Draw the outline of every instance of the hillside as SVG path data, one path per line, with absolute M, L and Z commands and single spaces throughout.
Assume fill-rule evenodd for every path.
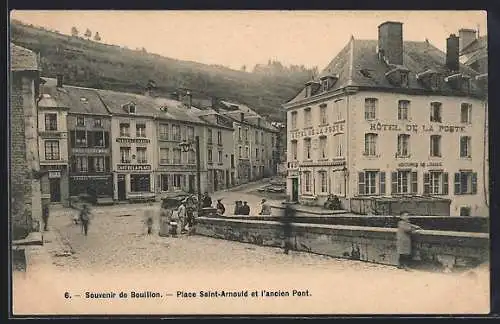
M 178 60 L 148 53 L 144 50 L 133 50 L 114 45 L 105 44 L 78 37 L 66 35 L 13 21 L 11 25 L 11 42 L 40 53 L 42 66 L 42 76 L 55 77 L 58 71 L 63 71 L 66 83 L 73 85 L 138 93 L 143 93 L 148 80 L 156 81 L 158 95 L 167 96 L 179 87 L 191 88 L 194 97 L 203 98 L 214 97 L 242 103 L 254 108 L 259 113 L 273 120 L 282 121 L 285 115 L 280 105 L 292 98 L 310 77 L 311 72 L 302 67 L 286 70 L 279 64 L 279 70 L 269 74 L 270 69 L 254 69 L 251 73 L 233 70 L 222 66 L 209 65 L 188 61 Z M 269 62 L 270 67 L 274 67 L 277 62 Z M 267 73 L 258 73 L 263 70 Z

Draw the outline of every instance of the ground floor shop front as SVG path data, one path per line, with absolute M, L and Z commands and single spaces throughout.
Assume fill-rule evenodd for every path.
M 69 180 L 70 195 L 73 197 L 83 195 L 87 195 L 104 198 L 105 197 L 113 198 L 113 173 L 107 173 L 105 174 L 92 174 L 86 175 L 78 174 L 70 175 Z
M 448 169 L 441 163 L 401 163 L 393 168 L 379 168 L 375 167 L 359 168 L 346 168 L 340 165 L 289 165 L 287 180 L 287 194 L 291 200 L 306 205 L 322 206 L 329 194 L 337 195 L 345 205 L 344 209 L 351 211 L 350 201 L 370 198 L 379 199 L 383 197 L 402 200 L 407 200 L 413 198 L 420 200 L 424 197 L 434 197 L 450 201 L 449 216 L 489 216 L 489 210 L 488 203 L 481 174 L 478 170 L 470 169 Z
M 45 202 L 56 203 L 60 203 L 64 205 L 69 205 L 69 186 L 68 169 L 67 165 L 41 165 L 40 168 L 42 173 L 41 182 L 41 186 L 42 198 Z
M 117 170 L 113 172 L 113 198 L 115 201 L 148 200 L 155 199 L 155 179 L 154 174 L 150 165 L 134 165 L 118 165 Z

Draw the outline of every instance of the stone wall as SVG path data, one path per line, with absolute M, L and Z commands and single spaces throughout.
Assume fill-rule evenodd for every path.
M 40 181 L 34 178 L 34 173 L 39 171 L 38 147 L 37 142 L 37 113 L 35 101 L 35 88 L 34 81 L 35 75 L 29 72 L 15 72 L 11 74 L 11 87 L 10 96 L 11 100 L 10 123 L 10 193 L 11 203 L 10 207 L 12 223 L 13 240 L 25 238 L 33 228 L 33 220 L 39 221 L 41 217 L 41 202 Z
M 341 258 L 345 258 L 390 265 L 396 265 L 398 258 L 396 250 L 396 228 L 386 228 L 336 225 L 293 223 L 292 227 L 291 242 L 294 250 L 309 252 Z M 426 263 L 439 262 L 453 265 L 458 263 L 477 264 L 488 261 L 489 241 L 489 235 L 484 233 L 473 233 L 442 231 L 430 231 L 424 230 L 414 236 L 415 259 Z M 197 219 L 196 234 L 205 236 L 267 246 L 282 247 L 284 240 L 283 228 L 281 223 L 273 221 L 230 219 L 201 217 Z

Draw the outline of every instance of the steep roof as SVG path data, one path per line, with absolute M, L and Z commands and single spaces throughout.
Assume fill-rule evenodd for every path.
M 168 119 L 184 121 L 195 123 L 206 123 L 197 116 L 199 109 L 194 107 L 188 108 L 181 102 L 176 100 L 165 98 L 159 97 L 154 98 L 156 105 L 157 114 L 161 117 L 167 118 Z M 166 108 L 166 110 L 162 110 L 161 107 Z
M 155 117 L 157 114 L 156 104 L 153 98 L 141 95 L 131 93 L 119 92 L 108 90 L 95 89 L 101 99 L 106 106 L 112 114 L 127 114 L 123 106 L 134 102 L 136 109 L 135 116 L 150 117 Z
M 11 71 L 39 71 L 40 67 L 38 61 L 38 55 L 32 51 L 17 45 L 10 43 L 10 67 Z
M 338 75 L 338 79 L 329 91 L 333 91 L 350 86 L 384 89 L 388 91 L 399 89 L 400 88 L 390 83 L 385 74 L 391 69 L 383 62 L 378 57 L 377 51 L 378 40 L 359 40 L 352 38 L 348 43 L 327 66 L 320 74 Z M 429 69 L 437 72 L 443 77 L 450 74 L 445 65 L 446 58 L 446 54 L 426 41 L 422 42 L 410 41 L 404 41 L 403 56 L 404 65 L 409 71 L 408 80 L 409 78 L 408 89 L 413 90 L 425 90 L 426 88 L 417 80 L 416 75 Z M 465 65 L 460 64 L 460 72 L 475 77 L 478 73 Z M 306 92 L 304 87 L 297 95 L 286 104 L 297 102 L 306 98 Z M 441 88 L 437 90 L 443 92 L 451 92 L 452 88 L 445 82 L 441 82 Z M 471 87 L 473 92 L 478 91 L 477 85 L 473 81 Z
M 51 97 L 43 96 L 38 106 L 51 107 L 68 107 L 70 113 L 83 113 L 105 115 L 109 115 L 109 112 L 101 100 L 98 93 L 95 89 L 65 85 L 61 88 L 58 88 L 56 79 L 52 78 L 42 78 L 45 82 L 41 88 L 41 93 Z M 53 106 L 55 104 L 58 106 Z
M 478 38 L 477 38 L 469 44 L 464 48 L 461 50 L 460 55 L 466 54 L 483 49 L 483 50 L 487 51 L 487 35 L 485 35 Z

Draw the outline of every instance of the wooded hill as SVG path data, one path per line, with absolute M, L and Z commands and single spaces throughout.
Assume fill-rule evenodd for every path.
M 42 76 L 55 77 L 57 73 L 63 72 L 67 84 L 79 86 L 137 93 L 143 93 L 149 80 L 155 80 L 158 95 L 168 96 L 180 87 L 191 89 L 194 98 L 207 99 L 211 97 L 242 103 L 254 108 L 258 113 L 276 121 L 283 121 L 286 115 L 280 105 L 294 97 L 316 70 L 309 70 L 301 66 L 285 67 L 276 61 L 270 61 L 265 65 L 257 65 L 252 72 L 237 71 L 220 65 L 209 65 L 169 58 L 147 52 L 144 48 L 135 50 L 99 42 L 88 36 L 72 36 L 22 23 L 18 21 L 11 21 L 11 42 L 41 54 Z

